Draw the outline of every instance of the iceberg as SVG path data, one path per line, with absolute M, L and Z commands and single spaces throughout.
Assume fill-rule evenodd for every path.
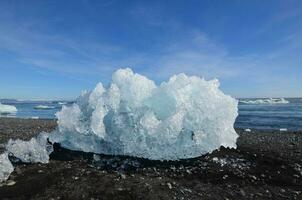
M 79 151 L 117 155 L 127 155 L 159 160 L 175 160 L 196 157 L 214 150 L 221 146 L 230 147 L 236 147 L 237 134 L 233 126 L 238 113 L 237 107 L 238 103 L 235 99 L 223 93 L 219 88 L 219 83 L 216 79 L 208 81 L 202 78 L 180 74 L 172 76 L 169 80 L 158 85 L 144 76 L 134 73 L 130 68 L 117 70 L 113 75 L 111 84 L 106 88 L 100 82 L 92 92 L 84 92 L 75 103 L 69 106 L 64 105 L 56 115 L 58 119 L 58 129 L 48 136 L 50 141 L 59 143 L 66 148 Z
M 10 161 L 8 157 L 8 154 L 7 153 L 3 153 L 1 154 L 0 155 L 0 183 L 8 179 L 9 175 L 14 171 L 14 168 Z
M 8 114 L 15 113 L 17 112 L 17 108 L 15 106 L 2 104 L 0 102 L 0 114 Z

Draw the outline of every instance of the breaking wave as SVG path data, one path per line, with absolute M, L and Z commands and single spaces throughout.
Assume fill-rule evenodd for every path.
M 34 109 L 41 110 L 48 110 L 56 108 L 53 106 L 41 105 L 37 105 L 39 106 L 34 106 Z
M 288 104 L 289 102 L 289 101 L 283 98 L 268 98 L 266 99 L 247 100 L 240 100 L 239 103 L 246 104 Z

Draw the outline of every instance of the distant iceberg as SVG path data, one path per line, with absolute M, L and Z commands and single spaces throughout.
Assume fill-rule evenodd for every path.
M 289 102 L 289 101 L 283 98 L 268 98 L 266 99 L 247 100 L 241 100 L 238 102 L 245 104 L 288 104 Z
M 59 105 L 66 105 L 68 103 L 66 102 L 58 102 Z
M 0 102 L 0 114 L 8 114 L 15 113 L 17 112 L 17 108 L 15 106 L 2 104 Z
M 47 110 L 56 108 L 54 106 L 40 105 L 36 106 L 34 106 L 34 109 L 43 110 Z

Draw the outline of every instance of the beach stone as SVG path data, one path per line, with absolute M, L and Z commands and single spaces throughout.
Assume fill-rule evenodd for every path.
M 8 180 L 6 184 L 8 186 L 12 186 L 16 184 L 17 183 L 13 180 Z

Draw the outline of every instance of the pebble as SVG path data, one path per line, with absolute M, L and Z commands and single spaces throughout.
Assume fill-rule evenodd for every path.
M 16 184 L 16 182 L 12 180 L 8 180 L 10 181 L 7 181 L 6 185 L 8 186 L 12 186 Z
M 301 177 L 297 174 L 294 174 L 293 177 L 297 178 Z
M 184 191 L 191 193 L 192 193 L 192 190 L 187 188 L 184 188 Z
M 22 174 L 22 172 L 20 168 L 18 167 L 16 167 L 15 170 L 18 175 Z
M 167 183 L 168 188 L 171 189 L 172 189 L 172 187 L 171 183 Z
M 255 176 L 251 176 L 252 179 L 257 180 L 257 177 Z
M 242 189 L 240 189 L 240 192 L 242 196 L 246 196 L 246 194 L 244 190 Z
M 122 179 L 126 179 L 126 175 L 124 174 L 120 174 L 120 176 Z

